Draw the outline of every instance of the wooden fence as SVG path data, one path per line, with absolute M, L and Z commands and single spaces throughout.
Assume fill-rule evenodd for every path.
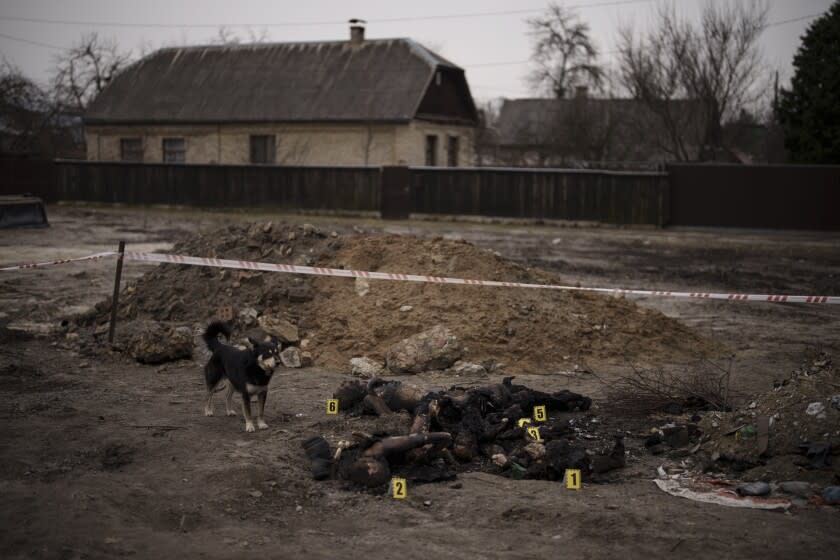
M 667 174 L 650 172 L 622 172 L 556 169 L 480 168 L 425 168 L 412 168 L 413 212 L 425 214 L 453 214 L 600 222 L 619 224 L 648 224 L 661 226 L 667 223 L 669 206 Z
M 666 172 L 624 172 L 556 169 L 391 167 L 299 167 L 248 165 L 180 165 L 97 162 L 60 160 L 52 162 L 0 158 L 0 195 L 30 192 L 50 201 L 84 201 L 143 205 L 154 204 L 199 207 L 227 207 L 377 213 L 392 219 L 405 218 L 412 214 L 440 214 L 582 221 L 627 224 L 820 229 L 840 230 L 840 166 L 797 166 L 685 164 L 667 166 Z

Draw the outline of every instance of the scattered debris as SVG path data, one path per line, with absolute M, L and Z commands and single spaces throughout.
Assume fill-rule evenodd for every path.
M 750 482 L 752 483 L 747 483 L 737 486 L 735 490 L 738 495 L 743 496 L 765 496 L 771 493 L 770 485 L 765 482 Z
M 727 481 L 682 479 L 655 479 L 654 483 L 663 491 L 674 496 L 680 497 L 700 502 L 709 503 L 731 507 L 772 510 L 787 510 L 792 505 L 790 499 L 779 497 L 751 496 L 741 496 L 732 489 L 733 484 Z

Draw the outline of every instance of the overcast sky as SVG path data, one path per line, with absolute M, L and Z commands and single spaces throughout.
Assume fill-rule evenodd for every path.
M 172 0 L 0 0 L 0 55 L 40 83 L 48 81 L 55 55 L 78 40 L 83 33 L 96 31 L 136 54 L 162 46 L 210 43 L 217 35 L 220 24 L 247 40 L 249 33 L 263 35 L 270 41 L 346 40 L 348 33 L 347 18 L 368 19 L 367 38 L 411 37 L 465 68 L 473 94 L 478 100 L 500 97 L 533 97 L 525 79 L 530 67 L 531 40 L 526 20 L 539 14 L 549 2 L 537 0 L 430 0 L 408 2 L 396 0 L 240 0 L 236 1 Z M 761 41 L 768 67 L 779 71 L 784 81 L 792 74 L 791 60 L 810 19 L 786 22 L 827 11 L 833 0 L 767 0 L 770 8 L 768 24 Z M 632 22 L 637 29 L 645 30 L 659 0 L 570 0 L 558 3 L 573 8 L 591 28 L 592 36 L 607 61 L 612 60 L 618 26 Z M 703 1 L 723 2 L 728 0 L 674 0 L 678 11 L 695 20 Z M 24 19 L 49 21 L 20 21 Z

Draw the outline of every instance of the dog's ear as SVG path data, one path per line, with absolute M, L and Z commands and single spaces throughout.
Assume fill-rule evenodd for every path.
M 247 336 L 247 342 L 248 348 L 249 350 L 253 350 L 259 343 L 258 341 L 253 338 L 249 336 L 248 338 Z

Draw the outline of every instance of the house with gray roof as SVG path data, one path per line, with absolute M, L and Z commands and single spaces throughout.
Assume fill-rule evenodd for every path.
M 686 159 L 694 159 L 701 149 L 704 130 L 702 124 L 702 104 L 692 100 L 670 100 L 662 102 L 661 111 L 655 111 L 634 99 L 588 97 L 584 91 L 579 91 L 575 97 L 562 99 L 533 98 L 504 100 L 496 125 L 497 144 L 494 156 L 498 164 L 542 167 L 583 166 L 596 161 L 600 165 L 612 162 L 623 165 L 643 167 L 663 162 Z
M 363 26 L 353 25 L 349 41 L 199 46 L 160 49 L 135 63 L 116 77 L 89 106 L 84 116 L 89 160 L 188 163 L 322 165 L 472 165 L 477 112 L 463 69 L 408 38 L 365 40 Z

